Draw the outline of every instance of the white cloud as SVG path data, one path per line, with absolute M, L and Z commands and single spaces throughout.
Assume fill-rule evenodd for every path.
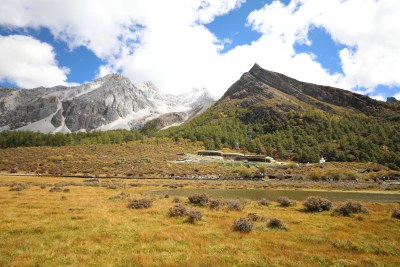
M 383 93 L 379 93 L 381 94 L 371 95 L 370 97 L 376 100 L 385 101 L 386 101 L 386 98 Z
M 395 98 L 400 101 L 400 92 L 399 92 L 393 96 L 395 97 Z
M 101 1 L 97 0 L 73 0 L 67 1 L 43 0 L 27 1 L 3 0 L 0 9 L 0 25 L 11 27 L 47 27 L 57 39 L 67 42 L 71 48 L 84 45 L 107 63 L 99 68 L 98 76 L 115 71 L 120 71 L 134 82 L 151 80 L 163 91 L 177 93 L 189 90 L 194 86 L 205 86 L 216 96 L 222 95 L 226 89 L 256 62 L 265 68 L 280 72 L 301 80 L 346 88 L 367 87 L 369 92 L 373 92 L 373 88 L 379 84 L 392 85 L 400 85 L 400 77 L 396 71 L 400 69 L 400 47 L 396 38 L 400 35 L 397 19 L 400 15 L 400 0 L 324 0 L 292 0 L 288 6 L 275 1 L 249 14 L 247 23 L 249 27 L 261 33 L 261 38 L 247 45 L 238 46 L 225 53 L 221 53 L 226 40 L 220 40 L 203 25 L 217 16 L 221 16 L 240 6 L 245 0 L 175 0 L 171 1 L 159 0 L 134 1 L 130 0 Z M 318 58 L 309 53 L 296 53 L 293 46 L 297 43 L 311 44 L 307 34 L 312 27 L 322 27 L 330 34 L 334 40 L 349 47 L 339 52 L 344 74 L 332 74 L 318 63 Z
M 380 84 L 391 86 L 400 86 L 400 76 L 396 73 L 400 68 L 400 47 L 397 42 L 400 35 L 400 27 L 397 21 L 400 14 L 400 2 L 395 0 L 349 0 L 345 1 L 337 0 L 293 0 L 287 7 L 279 2 L 274 2 L 260 10 L 252 12 L 248 19 L 253 28 L 268 36 L 277 36 L 284 42 L 289 44 L 310 42 L 306 36 L 311 27 L 323 27 L 336 42 L 349 46 L 339 52 L 344 75 L 337 85 L 347 88 L 364 87 L 372 91 L 374 87 Z
M 7 81 L 14 82 L 19 86 L 23 88 L 31 88 L 41 86 L 53 86 L 62 84 L 66 84 L 67 75 L 69 70 L 65 68 L 58 67 L 53 49 L 49 44 L 41 42 L 28 36 L 14 35 L 9 36 L 0 36 L 0 81 Z

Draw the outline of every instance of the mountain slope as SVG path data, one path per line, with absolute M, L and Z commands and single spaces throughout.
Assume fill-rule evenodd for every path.
M 111 74 L 87 84 L 70 88 L 61 86 L 50 88 L 38 88 L 30 90 L 14 89 L 0 89 L 0 131 L 9 130 L 22 130 L 37 131 L 45 133 L 52 132 L 65 132 L 63 133 L 82 131 L 119 129 L 138 129 L 143 127 L 147 122 L 170 113 L 179 113 L 180 117 L 171 123 L 179 124 L 200 111 L 198 107 L 205 108 L 215 102 L 209 96 L 206 90 L 195 89 L 188 93 L 179 96 L 163 95 L 159 93 L 157 88 L 150 82 L 146 82 L 134 85 L 126 78 L 118 74 Z
M 256 65 L 229 88 L 222 98 L 211 108 L 201 115 L 179 127 L 170 129 L 161 134 L 204 141 L 207 148 L 212 149 L 219 149 L 223 146 L 245 150 L 257 153 L 266 153 L 277 158 L 292 159 L 302 162 L 316 162 L 323 156 L 331 161 L 373 161 L 389 164 L 394 168 L 400 167 L 400 105 L 396 103 L 387 103 L 374 100 L 366 96 L 352 93 L 341 89 L 301 82 L 281 74 L 265 70 Z

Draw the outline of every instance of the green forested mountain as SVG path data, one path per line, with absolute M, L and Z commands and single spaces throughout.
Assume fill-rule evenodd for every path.
M 256 153 L 265 153 L 276 158 L 296 160 L 302 162 L 316 162 L 322 156 L 331 161 L 371 161 L 385 164 L 394 169 L 400 168 L 400 104 L 377 101 L 365 96 L 336 88 L 300 82 L 278 73 L 270 72 L 255 65 L 250 71 L 244 74 L 236 83 L 232 85 L 220 100 L 211 108 L 204 113 L 181 126 L 172 128 L 156 134 L 172 136 L 177 139 L 182 138 L 204 141 L 206 149 L 218 149 L 225 147 L 240 149 Z
M 301 82 L 278 73 L 267 71 L 254 64 L 254 67 L 231 86 L 220 100 L 205 112 L 180 126 L 158 132 L 151 122 L 142 132 L 121 130 L 115 131 L 66 134 L 44 134 L 28 132 L 6 132 L 0 134 L 0 148 L 24 146 L 55 146 L 71 144 L 119 144 L 127 141 L 141 139 L 143 135 L 168 136 L 176 139 L 185 138 L 194 141 L 203 141 L 207 149 L 220 149 L 224 147 L 269 155 L 275 158 L 295 160 L 301 162 L 316 162 L 323 156 L 329 161 L 350 161 L 377 162 L 388 166 L 393 169 L 400 169 L 400 103 L 395 101 L 385 102 L 374 100 L 366 96 L 353 93 L 341 89 Z

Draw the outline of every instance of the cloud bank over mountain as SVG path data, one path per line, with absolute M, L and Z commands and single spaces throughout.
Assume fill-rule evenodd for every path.
M 246 26 L 262 35 L 257 39 L 223 52 L 225 41 L 220 39 L 206 27 L 218 16 L 223 16 L 244 4 L 244 0 L 201 1 L 193 0 L 164 1 L 160 0 L 134 1 L 119 0 L 113 1 L 53 1 L 49 0 L 23 1 L 4 0 L 0 9 L 0 25 L 7 28 L 30 29 L 48 28 L 56 40 L 67 43 L 70 49 L 85 46 L 105 63 L 99 67 L 98 76 L 118 71 L 135 82 L 151 80 L 164 92 L 180 93 L 195 87 L 205 86 L 216 96 L 221 96 L 237 77 L 257 62 L 264 68 L 280 72 L 304 81 L 335 86 L 380 97 L 374 90 L 379 85 L 400 86 L 400 77 L 397 72 L 400 68 L 400 47 L 397 40 L 400 33 L 397 19 L 400 15 L 400 2 L 395 0 L 325 0 L 293 0 L 287 5 L 277 1 L 269 2 L 262 8 L 249 13 Z M 27 57 L 28 66 L 42 66 L 48 75 L 37 75 L 32 71 L 23 71 L 18 75 L 8 69 L 7 65 L 0 66 L 0 80 L 8 80 L 25 87 L 44 85 L 66 84 L 68 70 L 56 61 L 50 45 L 26 36 L 3 36 L 0 40 L 1 48 L 12 42 L 26 41 L 25 45 L 34 47 L 13 46 L 15 52 L 3 56 L 9 61 L 18 62 L 23 51 L 36 49 L 45 55 L 38 61 L 31 59 L 36 52 Z M 295 46 L 299 44 L 312 44 L 308 34 L 316 27 L 326 31 L 334 41 L 345 46 L 338 51 L 342 72 L 334 72 L 323 67 L 315 54 L 296 51 Z

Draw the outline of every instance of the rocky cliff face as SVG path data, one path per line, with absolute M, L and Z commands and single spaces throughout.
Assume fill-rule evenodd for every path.
M 214 100 L 209 96 L 206 90 L 193 90 L 186 94 L 176 96 L 160 94 L 155 86 L 150 81 L 134 85 L 126 78 L 118 74 L 112 74 L 83 85 L 74 87 L 67 87 L 59 86 L 51 88 L 38 88 L 30 90 L 0 88 L 0 131 L 9 130 L 27 130 L 43 132 L 69 132 L 120 129 L 137 129 L 153 119 L 169 114 L 179 113 L 179 116 L 170 116 L 166 123 L 179 124 L 213 104 Z
M 267 115 L 271 113 L 278 114 L 283 114 L 291 110 L 298 111 L 306 109 L 317 109 L 332 113 L 355 112 L 359 112 L 371 115 L 378 115 L 386 110 L 386 103 L 372 99 L 367 96 L 336 88 L 308 83 L 302 82 L 286 76 L 282 74 L 262 69 L 259 65 L 255 64 L 249 72 L 244 73 L 240 79 L 230 87 L 218 103 L 233 103 L 252 110 L 251 116 Z

